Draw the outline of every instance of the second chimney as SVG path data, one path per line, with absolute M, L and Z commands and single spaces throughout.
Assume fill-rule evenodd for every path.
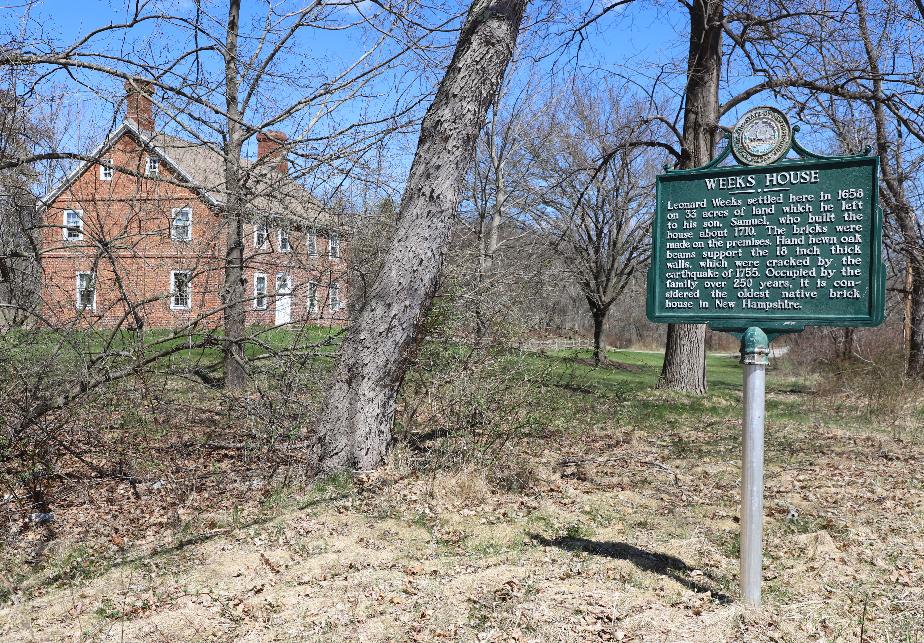
M 136 78 L 125 81 L 124 85 L 126 92 L 127 111 L 126 117 L 134 122 L 141 130 L 150 132 L 154 131 L 153 105 L 152 98 L 154 88 L 152 82 Z
M 286 159 L 284 146 L 287 140 L 287 135 L 282 132 L 276 131 L 269 131 L 257 133 L 258 153 L 258 160 L 263 162 L 273 167 L 282 174 L 288 174 L 288 163 Z M 274 166 L 271 164 L 273 160 L 277 161 Z

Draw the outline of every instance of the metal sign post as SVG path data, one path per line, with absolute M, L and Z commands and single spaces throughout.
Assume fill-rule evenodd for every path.
M 760 603 L 761 591 L 763 516 L 764 423 L 765 419 L 765 377 L 769 351 L 769 342 L 766 334 L 759 328 L 751 327 L 744 332 L 741 342 L 741 361 L 743 365 L 744 403 L 741 496 L 740 574 L 741 594 L 744 604 L 755 607 Z
M 882 262 L 882 210 L 878 207 L 879 157 L 872 156 L 826 157 L 809 151 L 796 141 L 797 127 L 791 127 L 785 114 L 772 107 L 757 107 L 744 114 L 734 128 L 723 151 L 703 168 L 668 170 L 657 178 L 657 206 L 652 231 L 652 257 L 648 276 L 647 317 L 654 323 L 708 323 L 712 329 L 740 336 L 744 384 L 743 461 L 741 492 L 740 580 L 742 601 L 748 606 L 759 606 L 762 556 L 765 380 L 770 339 L 811 326 L 862 327 L 879 325 L 884 319 L 885 271 Z M 732 156 L 737 164 L 722 164 Z M 800 158 L 788 158 L 792 151 Z

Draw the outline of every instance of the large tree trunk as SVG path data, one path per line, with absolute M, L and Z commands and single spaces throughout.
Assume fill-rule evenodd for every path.
M 244 287 L 243 202 L 241 192 L 241 122 L 239 104 L 239 73 L 237 67 L 240 0 L 230 0 L 225 55 L 225 70 L 227 125 L 226 138 L 224 149 L 224 166 L 227 232 L 223 295 L 224 355 L 225 389 L 235 389 L 245 385 L 247 377 L 244 362 L 244 348 L 242 340 L 245 328 Z
M 474 144 L 490 104 L 498 90 L 515 45 L 527 0 L 475 0 L 470 8 L 458 40 L 454 55 L 422 124 L 418 146 L 402 201 L 395 237 L 385 257 L 383 267 L 367 301 L 347 334 L 326 400 L 313 455 L 318 474 L 347 469 L 368 470 L 382 465 L 391 440 L 396 397 L 422 324 L 434 296 L 449 237 L 451 222 L 458 208 L 463 181 L 474 154 Z
M 713 154 L 715 135 L 718 129 L 719 109 L 718 93 L 722 54 L 722 30 L 723 0 L 695 0 L 690 9 L 691 22 L 688 61 L 688 78 L 686 87 L 681 167 L 687 169 L 697 167 L 708 162 Z M 702 394 L 706 391 L 705 348 L 705 324 L 669 324 L 662 371 L 658 381 L 658 388 Z

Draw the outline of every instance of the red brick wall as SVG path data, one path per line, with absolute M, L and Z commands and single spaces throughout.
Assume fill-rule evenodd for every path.
M 115 170 L 112 180 L 101 180 L 99 164 L 92 164 L 46 208 L 43 239 L 42 282 L 43 315 L 53 324 L 74 323 L 108 327 L 133 324 L 126 301 L 134 305 L 148 327 L 179 327 L 199 319 L 198 323 L 210 327 L 221 323 L 221 299 L 226 228 L 221 217 L 209 207 L 206 201 L 185 187 L 169 184 L 168 179 L 177 179 L 163 161 L 159 165 L 161 180 L 138 177 Z M 345 307 L 333 315 L 325 303 L 330 282 L 340 283 L 341 300 L 346 301 L 345 259 L 327 259 L 328 239 L 322 232 L 318 236 L 319 257 L 307 257 L 303 232 L 291 232 L 291 252 L 279 252 L 277 230 L 271 228 L 269 240 L 264 249 L 254 249 L 253 225 L 246 228 L 245 295 L 253 297 L 253 272 L 267 274 L 267 310 L 254 310 L 254 301 L 246 301 L 247 324 L 274 324 L 276 273 L 289 273 L 292 282 L 291 315 L 293 323 L 307 318 L 307 285 L 310 280 L 318 281 L 319 313 L 314 321 L 326 323 L 346 321 Z M 143 175 L 146 155 L 132 135 L 124 134 L 106 155 L 115 167 L 127 167 Z M 192 272 L 190 310 L 173 310 L 170 305 L 170 274 L 174 269 Z M 77 310 L 76 275 L 77 271 L 96 272 L 96 309 L 81 313 Z M 192 207 L 192 241 L 173 241 L 169 236 L 173 208 Z M 80 241 L 64 240 L 64 212 L 68 209 L 83 210 L 84 238 Z M 345 256 L 346 246 L 341 239 L 341 254 Z

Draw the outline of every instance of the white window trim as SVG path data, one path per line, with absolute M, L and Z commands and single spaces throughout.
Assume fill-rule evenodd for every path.
M 292 277 L 290 273 L 282 272 L 277 272 L 274 287 L 274 292 L 277 296 L 281 294 L 284 295 L 292 295 L 294 289 Z M 284 284 L 284 288 L 280 290 L 280 284 Z
M 255 249 L 261 249 L 266 246 L 266 244 L 269 238 L 269 226 L 265 223 L 254 223 L 254 245 Z M 260 233 L 261 227 L 264 237 L 263 243 L 258 243 L 258 237 Z
M 190 310 L 192 302 L 191 275 L 192 277 L 191 271 L 187 270 L 173 270 L 170 274 L 170 308 L 173 310 Z M 187 275 L 187 305 L 183 306 L 175 304 L 176 284 L 176 275 L 183 274 Z
M 146 159 L 145 176 L 158 177 L 159 173 L 160 159 L 156 157 L 152 156 L 147 156 Z
M 259 310 L 266 310 L 268 307 L 268 279 L 266 274 L 261 272 L 254 272 L 254 309 Z M 257 280 L 262 277 L 264 281 L 262 299 L 263 297 L 263 306 L 259 305 L 259 299 L 260 295 L 257 286 Z
M 96 312 L 97 289 L 95 275 L 93 271 L 78 271 L 75 276 L 76 292 L 76 300 L 75 305 L 78 311 L 89 310 L 92 312 Z M 93 283 L 92 300 L 89 306 L 81 306 L 81 293 L 80 280 L 82 275 L 89 275 Z
M 192 241 L 192 229 L 193 217 L 192 208 L 188 206 L 184 206 L 184 207 L 172 209 L 171 213 L 170 230 L 170 238 L 174 241 Z M 174 223 L 176 216 L 176 214 L 181 211 L 189 211 L 189 221 L 187 238 L 181 239 L 174 236 Z
M 307 253 L 309 257 L 318 257 L 317 244 L 317 231 L 314 229 L 310 229 L 307 234 Z
M 65 241 L 79 241 L 84 239 L 84 214 L 82 210 L 66 209 L 63 213 L 63 237 Z M 69 229 L 68 220 L 68 213 L 73 212 L 78 213 L 79 227 L 79 232 L 78 236 L 73 238 L 68 236 Z
M 318 300 L 317 296 L 318 290 L 318 283 L 315 281 L 308 281 L 306 308 L 309 314 L 317 314 L 318 310 Z
M 292 247 L 291 246 L 291 240 L 288 232 L 289 231 L 283 228 L 280 228 L 277 233 L 277 239 L 278 243 L 277 247 L 280 252 L 290 252 Z M 283 247 L 283 239 L 285 239 L 287 247 Z
M 104 159 L 100 161 L 100 180 L 107 181 L 111 181 L 114 175 L 114 170 L 112 166 L 112 159 Z M 107 174 L 107 169 L 108 171 L 108 177 Z
M 340 310 L 342 303 L 340 295 L 340 288 L 338 282 L 332 282 L 328 287 L 328 306 L 330 311 L 333 312 Z M 332 296 L 331 296 L 335 292 L 337 296 L 336 303 Z
M 336 259 L 340 259 L 340 252 L 339 235 L 336 233 L 331 233 L 328 238 L 328 254 L 329 258 Z M 336 246 L 336 254 L 333 252 Z

